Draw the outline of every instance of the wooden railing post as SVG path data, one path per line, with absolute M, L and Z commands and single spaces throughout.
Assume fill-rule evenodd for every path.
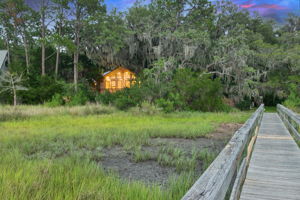
M 257 130 L 257 128 L 260 124 L 264 110 L 264 105 L 261 105 L 256 111 L 238 131 L 236 131 L 234 135 L 229 142 L 212 163 L 208 168 L 184 196 L 181 200 L 223 200 L 227 192 L 234 181 L 235 173 L 237 172 L 237 177 L 243 172 L 239 173 L 240 168 L 247 164 L 242 156 L 245 149 L 250 140 L 252 141 L 252 136 Z M 252 147 L 248 150 L 252 151 Z M 253 145 L 256 140 L 253 140 Z M 241 178 L 241 182 L 243 181 Z
M 298 140 L 300 140 L 300 133 L 299 135 L 300 129 L 300 118 L 294 112 L 287 108 L 282 105 L 278 104 L 277 107 L 277 111 L 282 120 L 285 124 L 287 127 L 295 137 Z

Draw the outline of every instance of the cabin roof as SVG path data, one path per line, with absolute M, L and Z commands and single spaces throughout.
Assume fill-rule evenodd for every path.
M 4 68 L 5 63 L 7 58 L 8 51 L 6 50 L 0 50 L 0 71 L 3 67 Z
M 111 72 L 113 71 L 108 71 L 104 73 L 103 72 L 103 76 L 104 76 L 110 73 Z
M 117 69 L 122 69 L 130 71 L 132 74 L 133 72 L 132 71 L 124 67 L 118 67 L 113 70 L 105 72 L 102 74 L 103 77 L 109 74 L 114 71 L 119 70 Z

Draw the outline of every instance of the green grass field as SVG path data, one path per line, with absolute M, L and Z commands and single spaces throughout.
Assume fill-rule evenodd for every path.
M 197 161 L 202 159 L 206 168 L 213 159 L 210 155 L 201 150 L 194 151 L 189 159 L 180 150 L 164 148 L 160 152 L 159 158 L 154 158 L 158 163 L 179 167 L 180 175 L 175 177 L 170 177 L 166 187 L 155 184 L 150 185 L 137 181 L 127 181 L 120 178 L 116 173 L 104 171 L 98 161 L 103 158 L 103 149 L 108 149 L 118 145 L 128 152 L 133 152 L 134 162 L 142 162 L 152 157 L 141 151 L 141 147 L 149 145 L 149 139 L 158 137 L 169 138 L 193 138 L 204 137 L 215 130 L 219 124 L 232 122 L 243 123 L 251 114 L 247 112 L 221 113 L 205 113 L 193 112 L 147 115 L 142 113 L 122 112 L 109 107 L 91 106 L 69 108 L 19 107 L 15 109 L 9 107 L 0 107 L 0 199 L 26 199 L 30 200 L 41 199 L 125 199 L 180 199 L 182 196 L 195 181 L 194 169 Z M 188 168 L 180 168 L 180 166 L 191 166 Z

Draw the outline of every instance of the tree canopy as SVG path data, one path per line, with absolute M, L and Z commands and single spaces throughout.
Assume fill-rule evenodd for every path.
M 289 15 L 284 25 L 262 18 L 243 9 L 228 1 L 219 1 L 214 4 L 207 0 L 152 0 L 148 5 L 139 0 L 125 12 L 119 12 L 115 10 L 108 11 L 103 0 L 43 0 L 38 9 L 29 7 L 24 0 L 3 0 L 0 4 L 0 48 L 9 50 L 9 69 L 15 74 L 23 74 L 27 88 L 34 87 L 36 81 L 44 79 L 54 79 L 55 84 L 72 83 L 76 92 L 80 84 L 88 84 L 100 78 L 102 72 L 121 66 L 127 67 L 144 77 L 143 83 L 151 84 L 153 97 L 162 98 L 178 93 L 164 88 L 179 86 L 167 85 L 167 81 L 183 81 L 178 73 L 187 77 L 192 76 L 191 81 L 203 88 L 204 81 L 213 85 L 207 79 L 220 81 L 221 96 L 237 104 L 249 100 L 255 104 L 264 102 L 268 105 L 274 105 L 292 96 L 292 100 L 300 97 L 300 17 L 295 15 Z M 191 83 L 186 82 L 186 88 Z M 46 97 L 42 101 L 50 100 Z M 191 87 L 191 91 L 197 92 Z M 182 88 L 177 89 L 183 92 Z

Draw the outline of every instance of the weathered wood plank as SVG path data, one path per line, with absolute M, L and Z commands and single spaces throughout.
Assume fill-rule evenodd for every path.
M 283 121 L 286 125 L 287 127 L 293 134 L 297 140 L 300 140 L 300 132 L 299 134 L 300 126 L 300 120 L 299 115 L 298 115 L 292 111 L 285 107 L 279 104 L 277 106 L 277 110 L 279 115 Z
M 300 200 L 300 150 L 292 137 L 278 115 L 274 113 L 275 114 L 264 114 L 252 156 L 240 197 L 241 200 L 266 200 L 264 199 L 273 200 Z
M 184 196 L 182 200 L 223 200 L 230 185 L 233 182 L 233 178 L 241 159 L 241 156 L 252 135 L 256 128 L 260 123 L 264 109 L 262 104 L 257 110 L 239 130 L 237 131 L 229 142 L 209 167 Z
M 237 178 L 235 180 L 232 191 L 231 192 L 230 200 L 238 200 L 240 196 L 241 188 L 243 182 L 246 176 L 247 166 L 247 160 L 248 159 L 244 158 L 241 165 L 240 166 L 237 176 Z

